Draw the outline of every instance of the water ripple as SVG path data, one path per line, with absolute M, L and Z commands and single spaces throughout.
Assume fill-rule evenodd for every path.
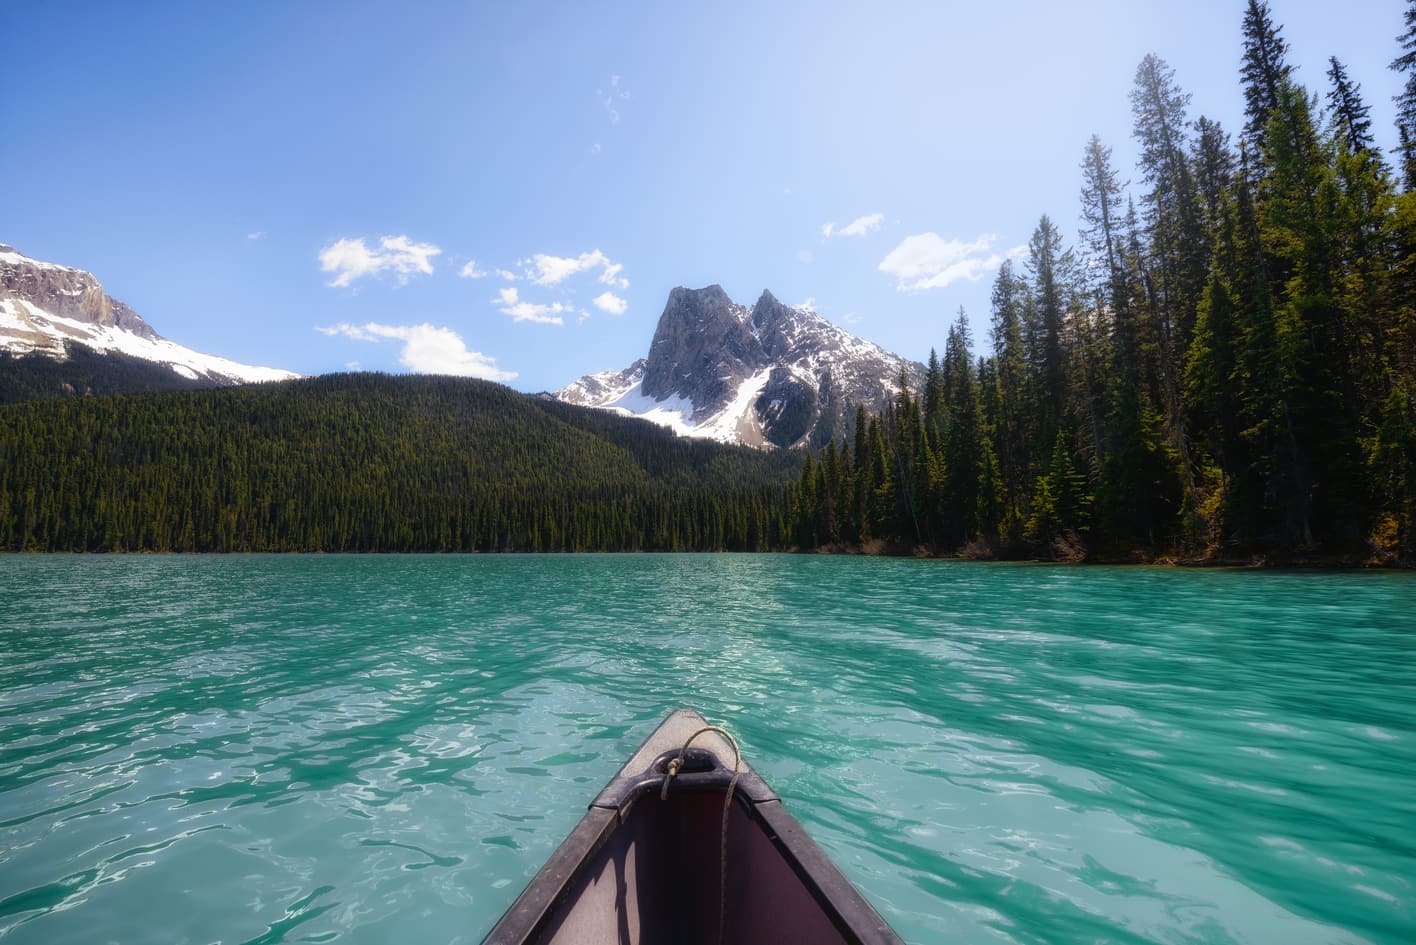
M 1408 942 L 1416 939 L 1416 584 L 1410 575 L 1199 572 L 772 556 L 335 557 L 11 557 L 0 571 L 0 937 L 11 943 L 478 941 L 628 753 L 670 707 L 691 703 L 739 733 L 752 760 L 833 857 L 910 941 L 983 943 L 1160 942 Z

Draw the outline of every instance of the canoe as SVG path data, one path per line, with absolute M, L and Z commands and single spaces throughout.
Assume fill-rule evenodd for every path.
M 813 841 L 772 790 L 738 755 L 736 745 L 692 710 L 681 709 L 669 715 L 590 804 L 590 808 L 484 940 L 483 945 L 653 945 L 664 943 L 759 945 L 903 945 L 902 940 Z

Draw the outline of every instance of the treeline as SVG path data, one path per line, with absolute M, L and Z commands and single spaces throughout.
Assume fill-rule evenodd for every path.
M 107 394 L 202 389 L 217 386 L 211 382 L 184 378 L 165 366 L 117 352 L 98 352 L 85 346 L 71 343 L 66 346 L 66 355 L 62 360 L 40 354 L 17 355 L 7 350 L 0 350 L 0 404 L 39 399 L 103 395 Z
M 12 551 L 402 551 L 760 550 L 784 547 L 799 457 L 682 439 L 649 423 L 523 395 L 499 385 L 463 379 L 362 374 L 217 390 L 37 401 L 0 406 L 0 549 Z
M 1371 112 L 1343 64 L 1333 57 L 1322 97 L 1297 82 L 1267 3 L 1249 0 L 1243 22 L 1242 84 L 1246 122 L 1236 137 L 1206 117 L 1189 119 L 1190 100 L 1167 65 L 1152 54 L 1140 63 L 1131 95 L 1140 192 L 1128 195 L 1106 145 L 1094 135 L 1082 151 L 1080 241 L 1073 248 L 1045 215 L 1033 235 L 1022 271 L 1005 262 L 993 286 L 990 352 L 974 361 L 968 323 L 961 311 L 920 392 L 906 389 L 881 417 L 858 416 L 850 449 L 831 444 L 804 468 L 792 527 L 800 547 L 870 543 L 989 555 L 1134 558 L 1322 555 L 1412 561 L 1416 487 L 1416 0 L 1409 3 L 1394 68 L 1407 78 L 1396 112 L 1400 143 L 1393 169 L 1373 142 Z

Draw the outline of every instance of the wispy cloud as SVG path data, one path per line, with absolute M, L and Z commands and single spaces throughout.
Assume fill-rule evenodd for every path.
M 814 260 L 814 256 L 810 250 L 803 248 L 804 249 L 799 249 L 796 255 L 799 262 L 805 265 L 811 264 Z
M 487 277 L 489 273 L 477 268 L 475 260 L 469 260 L 462 268 L 459 273 L 460 277 L 466 279 L 481 279 Z
M 884 213 L 874 213 L 859 217 L 843 227 L 837 228 L 834 222 L 824 223 L 821 228 L 822 236 L 827 239 L 838 237 L 857 237 L 864 236 L 879 229 L 884 218 Z
M 501 306 L 499 311 L 512 317 L 515 322 L 528 322 L 555 325 L 564 325 L 563 314 L 577 310 L 560 302 L 546 303 L 534 303 L 522 300 L 516 287 L 506 287 L 499 290 L 498 298 L 493 300 Z
M 609 291 L 605 291 L 591 301 L 599 310 L 616 316 L 624 314 L 627 309 L 627 301 Z
M 629 92 L 621 87 L 621 76 L 613 75 L 610 80 L 608 91 L 597 89 L 597 97 L 608 114 L 611 126 L 618 125 L 621 117 L 619 110 L 620 103 L 630 100 L 631 96 Z
M 363 239 L 341 239 L 323 249 L 319 255 L 322 271 L 335 273 L 335 278 L 328 284 L 333 287 L 347 287 L 357 279 L 389 273 L 394 274 L 400 284 L 405 284 L 413 274 L 432 274 L 433 268 L 431 260 L 443 251 L 431 243 L 414 243 L 406 236 L 382 236 L 377 247 L 369 247 Z
M 395 340 L 404 342 L 399 363 L 417 373 L 465 376 L 506 383 L 516 378 L 518 373 L 497 368 L 495 358 L 468 349 L 460 335 L 446 327 L 437 327 L 427 323 L 415 325 L 390 325 L 371 322 L 361 325 L 343 323 L 331 326 L 317 326 L 316 330 L 328 336 L 343 336 L 362 341 L 372 342 Z
M 496 274 L 498 277 L 506 281 L 516 281 L 520 278 L 515 273 L 505 269 L 497 269 Z
M 595 250 L 573 257 L 559 257 L 546 254 L 536 254 L 531 258 L 526 275 L 533 283 L 543 286 L 550 286 L 559 284 L 577 273 L 600 269 L 599 283 L 623 289 L 628 288 L 630 282 L 620 275 L 624 265 L 614 263 L 599 250 Z
M 258 241 L 263 239 L 267 236 L 267 232 L 262 230 L 263 231 L 257 231 L 251 232 L 246 235 L 247 240 Z
M 932 231 L 905 237 L 881 262 L 877 270 L 895 276 L 897 291 L 916 291 L 945 287 L 959 280 L 976 281 L 999 267 L 1005 259 L 1016 259 L 1028 250 L 1024 244 L 1000 253 L 990 250 L 998 238 L 993 234 L 982 235 L 969 242 L 953 239 L 946 240 Z

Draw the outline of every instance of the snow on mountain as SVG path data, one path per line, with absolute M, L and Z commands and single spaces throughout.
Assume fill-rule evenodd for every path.
M 29 258 L 9 246 L 0 244 L 0 349 L 15 355 L 38 355 L 62 361 L 68 357 L 68 345 L 81 345 L 103 354 L 120 354 L 161 365 L 185 379 L 208 381 L 214 386 L 293 379 L 299 375 L 279 369 L 246 365 L 225 358 L 199 353 L 159 336 L 134 310 L 107 295 L 98 280 L 87 271 Z
M 766 291 L 751 308 L 734 303 L 718 285 L 696 290 L 677 288 L 671 292 L 647 356 L 623 371 L 586 375 L 554 394 L 560 400 L 646 418 L 686 435 L 763 447 L 820 445 L 833 436 L 842 436 L 858 403 L 877 411 L 896 390 L 901 370 L 917 385 L 924 368 L 840 329 L 809 308 L 785 306 Z

